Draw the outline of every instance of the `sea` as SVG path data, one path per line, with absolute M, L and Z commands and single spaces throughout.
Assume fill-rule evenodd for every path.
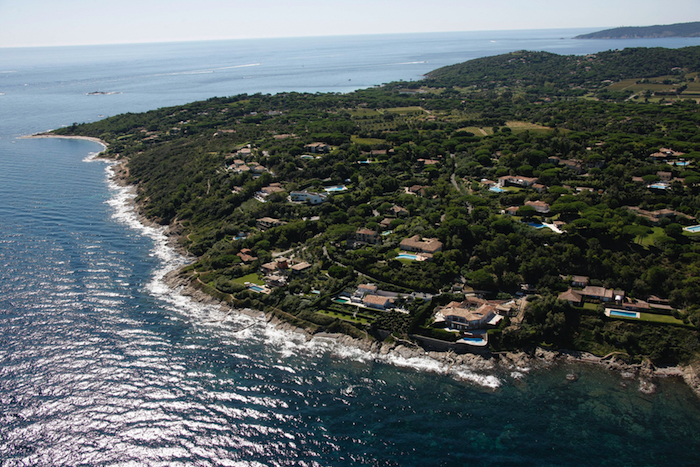
M 169 248 L 164 230 L 141 224 L 132 209 L 133 191 L 110 182 L 112 164 L 94 158 L 102 146 L 88 141 L 56 139 L 20 139 L 25 135 L 127 112 L 139 112 L 219 96 L 297 91 L 345 93 L 398 80 L 419 80 L 427 71 L 470 59 L 524 49 L 581 55 L 628 47 L 680 47 L 700 44 L 700 39 L 575 40 L 571 37 L 594 29 L 567 29 L 241 40 L 206 42 L 0 49 L 0 462 L 2 466 L 451 466 L 628 466 L 697 465 L 700 452 L 700 399 L 677 378 L 660 378 L 652 395 L 640 390 L 640 380 L 593 365 L 581 364 L 482 369 L 438 362 L 427 357 L 376 356 L 326 338 L 312 338 L 281 330 L 258 318 L 193 301 L 163 283 L 164 274 L 191 261 Z

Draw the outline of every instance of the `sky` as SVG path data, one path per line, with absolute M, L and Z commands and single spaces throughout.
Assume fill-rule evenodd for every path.
M 283 37 L 462 31 L 579 28 L 607 28 L 623 26 L 641 26 L 700 21 L 700 0 L 409 0 L 179 0 L 0 0 L 0 47 L 13 47 L 135 43 Z

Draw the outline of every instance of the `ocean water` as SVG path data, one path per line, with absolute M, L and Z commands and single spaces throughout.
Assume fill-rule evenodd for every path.
M 412 80 L 435 68 L 471 58 L 520 49 L 548 50 L 563 53 L 587 53 L 633 45 L 680 47 L 700 44 L 700 40 L 610 41 L 574 41 L 569 38 L 589 29 L 404 35 L 28 49 L 0 49 L 0 403 L 0 463 L 4 465 L 230 465 L 237 466 L 416 465 L 696 465 L 700 446 L 700 399 L 676 379 L 661 379 L 654 394 L 641 393 L 639 381 L 587 364 L 533 368 L 481 369 L 437 363 L 427 358 L 376 357 L 321 337 L 312 340 L 268 326 L 264 321 L 193 302 L 162 284 L 163 274 L 187 262 L 167 247 L 164 231 L 139 224 L 131 208 L 132 191 L 109 183 L 111 164 L 91 159 L 101 146 L 84 140 L 22 139 L 18 136 L 125 112 L 133 112 L 242 92 L 319 91 L 345 92 L 398 79 Z M 565 378 L 573 370 L 580 377 L 575 382 Z M 108 95 L 85 95 L 93 91 L 115 92 Z

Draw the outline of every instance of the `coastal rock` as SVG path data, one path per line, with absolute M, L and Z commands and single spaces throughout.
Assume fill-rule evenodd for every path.
M 393 344 L 385 343 L 383 343 L 380 349 L 379 354 L 383 356 L 387 355 L 388 354 L 393 350 L 394 346 Z
M 514 367 L 519 368 L 526 368 L 530 366 L 531 360 L 529 356 L 524 352 L 515 353 L 511 352 L 506 353 L 501 355 L 500 360 L 501 366 L 510 369 Z
M 546 361 L 544 362 L 550 363 L 554 362 L 559 356 L 558 352 L 549 351 L 538 347 L 535 351 L 535 356 L 540 359 Z
M 577 374 L 572 371 L 567 374 L 566 377 L 567 380 L 573 382 L 577 381 L 579 378 L 578 374 Z
M 646 379 L 640 379 L 639 385 L 639 389 L 641 393 L 647 394 L 651 394 L 655 393 L 657 388 L 655 384 L 650 381 Z

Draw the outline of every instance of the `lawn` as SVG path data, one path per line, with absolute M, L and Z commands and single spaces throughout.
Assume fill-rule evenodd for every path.
M 355 323 L 366 324 L 370 324 L 371 320 L 359 316 L 354 318 L 351 313 L 344 313 L 328 310 L 322 310 L 317 313 Z
M 264 286 L 265 284 L 264 280 L 259 279 L 258 273 L 252 273 L 247 275 L 233 280 L 234 283 L 245 284 L 245 282 L 249 282 L 257 285 Z
M 385 140 L 376 138 L 360 138 L 359 136 L 353 135 L 351 137 L 351 141 L 356 144 L 364 144 L 373 145 L 382 144 L 386 142 Z
M 685 326 L 687 325 L 681 320 L 669 315 L 665 315 L 649 313 L 641 313 L 640 320 L 648 322 L 662 323 L 667 324 L 671 324 Z
M 641 245 L 647 249 L 651 246 L 653 246 L 655 241 L 659 238 L 665 235 L 663 228 L 659 227 L 652 227 L 653 232 L 649 235 L 644 237 L 639 236 L 635 238 L 634 242 Z
M 506 126 L 510 128 L 514 131 L 523 131 L 528 130 L 532 131 L 534 130 L 547 131 L 551 131 L 552 128 L 532 123 L 520 121 L 506 121 Z

